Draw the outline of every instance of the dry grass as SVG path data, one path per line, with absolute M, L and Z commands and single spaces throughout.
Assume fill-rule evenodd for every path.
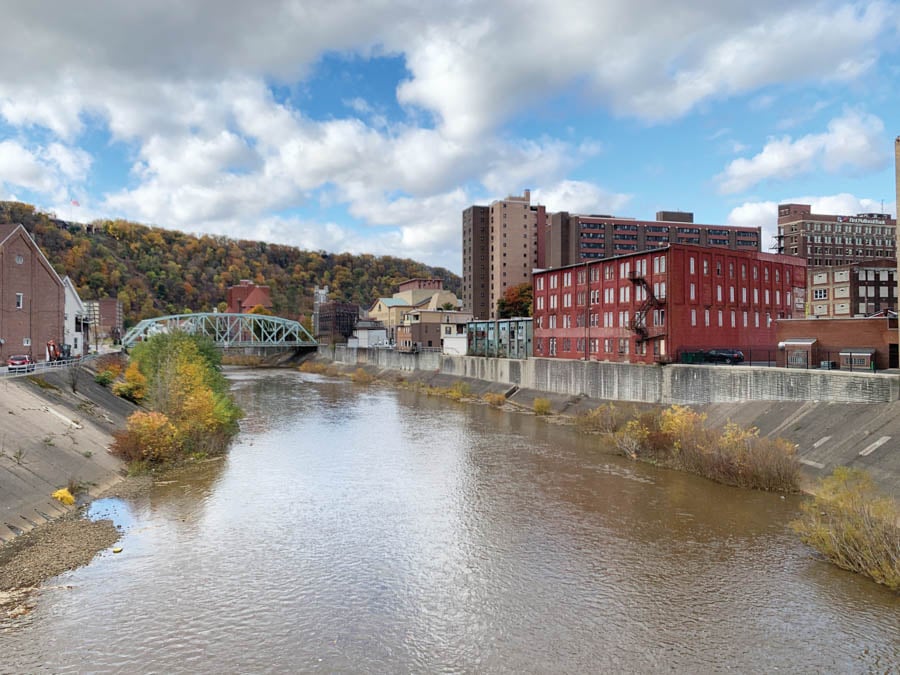
M 504 394 L 500 393 L 494 393 L 490 392 L 483 395 L 483 400 L 490 405 L 494 407 L 499 407 L 503 406 L 506 402 L 506 398 Z
M 351 379 L 354 383 L 359 384 L 370 384 L 376 380 L 375 376 L 366 371 L 362 368 L 358 368 L 351 374 Z
M 628 456 L 695 473 L 724 484 L 763 490 L 794 492 L 799 489 L 800 467 L 796 457 L 794 445 L 782 439 L 759 438 L 758 429 L 741 427 L 731 423 L 720 429 L 705 426 L 706 416 L 687 407 L 674 405 L 666 409 L 641 413 L 610 434 L 614 449 Z
M 552 412 L 552 408 L 550 400 L 545 398 L 536 398 L 533 403 L 533 410 L 536 415 L 547 415 Z
M 318 374 L 334 377 L 338 376 L 340 374 L 340 370 L 334 365 L 330 363 L 325 363 L 313 360 L 309 360 L 302 363 L 297 367 L 300 372 Z
M 260 366 L 263 362 L 263 357 L 256 355 L 234 354 L 228 354 L 226 353 L 222 355 L 222 365 L 237 366 Z
M 815 498 L 802 506 L 803 517 L 791 524 L 803 541 L 817 550 L 839 567 L 862 574 L 896 591 L 900 591 L 900 506 L 892 499 L 878 493 L 870 477 L 863 471 L 840 466 L 832 475 L 822 480 Z

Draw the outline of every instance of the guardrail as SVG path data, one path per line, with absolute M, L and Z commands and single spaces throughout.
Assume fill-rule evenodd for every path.
M 28 376 L 39 375 L 43 373 L 60 370 L 82 365 L 106 354 L 90 354 L 84 356 L 58 360 L 59 361 L 49 361 L 37 362 L 33 364 L 33 368 L 29 370 L 25 370 L 23 366 L 13 366 L 16 370 L 9 372 L 9 366 L 4 366 L 0 367 L 0 379 L 9 379 Z

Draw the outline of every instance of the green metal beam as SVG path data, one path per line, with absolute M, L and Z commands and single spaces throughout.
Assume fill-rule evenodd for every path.
M 154 335 L 177 332 L 207 336 L 214 340 L 220 347 L 252 347 L 271 346 L 280 347 L 303 347 L 316 346 L 317 342 L 303 326 L 298 322 L 279 317 L 256 314 L 201 313 L 170 315 L 143 320 L 127 331 L 122 341 L 123 346 L 127 348 Z

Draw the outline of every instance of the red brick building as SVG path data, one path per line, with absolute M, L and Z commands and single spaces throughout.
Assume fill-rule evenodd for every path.
M 0 224 L 0 363 L 4 364 L 10 355 L 28 353 L 37 360 L 44 357 L 47 341 L 52 340 L 62 344 L 64 334 L 65 290 L 60 278 L 23 226 L 10 224 Z
M 650 363 L 677 360 L 682 352 L 713 348 L 756 349 L 776 349 L 775 320 L 805 315 L 806 261 L 781 255 L 673 244 L 664 248 L 534 272 L 534 356 Z
M 885 311 L 885 316 L 864 318 L 800 319 L 776 321 L 776 338 L 778 342 L 777 365 L 782 367 L 817 368 L 825 367 L 846 370 L 871 370 L 873 364 L 877 370 L 898 367 L 898 324 L 896 316 Z
M 248 280 L 241 280 L 239 285 L 228 287 L 226 292 L 227 310 L 228 313 L 246 313 L 258 305 L 268 310 L 272 310 L 272 303 L 270 294 L 270 290 L 268 286 L 259 286 Z

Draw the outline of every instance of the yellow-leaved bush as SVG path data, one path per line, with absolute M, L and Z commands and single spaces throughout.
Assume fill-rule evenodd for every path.
M 113 448 L 115 453 L 129 460 L 156 463 L 170 461 L 191 453 L 209 453 L 222 451 L 236 430 L 240 412 L 231 399 L 226 381 L 219 371 L 221 356 L 215 346 L 207 339 L 178 333 L 155 336 L 136 347 L 126 373 L 126 382 L 135 385 L 129 393 L 139 393 L 144 403 L 153 409 L 152 413 L 138 412 L 130 417 L 126 431 L 119 435 Z
M 115 454 L 129 461 L 143 461 L 157 463 L 173 460 L 181 451 L 181 442 L 178 431 L 165 414 L 157 412 L 139 412 L 134 413 L 128 418 L 126 429 L 116 434 L 112 448 Z

